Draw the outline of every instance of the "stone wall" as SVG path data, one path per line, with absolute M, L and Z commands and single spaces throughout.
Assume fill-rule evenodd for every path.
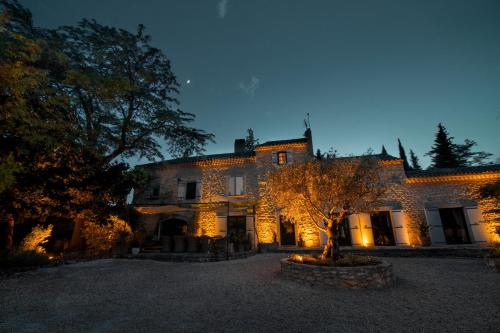
M 258 195 L 257 178 L 255 167 L 255 157 L 248 158 L 220 160 L 201 163 L 167 164 L 143 169 L 150 175 L 151 182 L 147 185 L 152 188 L 160 185 L 160 196 L 154 199 L 147 198 L 145 189 L 138 189 L 134 195 L 134 205 L 139 206 L 142 213 L 141 219 L 149 235 L 153 234 L 159 222 L 171 218 L 171 214 L 161 214 L 162 205 L 166 206 L 186 203 L 196 204 L 192 207 L 199 207 L 195 212 L 176 213 L 176 217 L 185 220 L 188 224 L 188 233 L 195 235 L 202 235 L 213 236 L 217 235 L 216 225 L 218 215 L 227 215 L 227 206 L 220 204 L 229 201 L 237 201 L 239 206 L 245 206 L 252 207 Z M 186 200 L 178 197 L 178 178 L 186 182 L 195 181 L 200 183 L 200 197 L 194 200 Z M 245 194 L 236 198 L 226 196 L 226 181 L 229 176 L 243 176 L 245 184 Z M 239 208 L 229 213 L 233 215 L 241 215 L 244 209 Z
M 278 145 L 257 149 L 256 154 L 256 169 L 258 177 L 258 192 L 257 217 L 256 221 L 258 240 L 262 243 L 271 243 L 275 239 L 279 241 L 279 225 L 278 215 L 270 197 L 268 192 L 266 179 L 268 173 L 273 171 L 281 166 L 272 163 L 272 156 L 273 152 L 285 151 L 291 152 L 293 159 L 292 163 L 304 161 L 311 159 L 310 149 L 307 143 Z M 308 246 L 315 246 L 319 245 L 319 235 L 317 229 L 311 225 L 312 221 L 307 216 L 300 216 L 295 219 L 297 223 L 296 234 L 302 233 Z
M 319 285 L 331 287 L 355 289 L 370 288 L 383 288 L 392 286 L 394 280 L 392 264 L 382 261 L 381 264 L 364 266 L 350 267 L 342 267 L 318 266 L 294 263 L 287 258 L 281 259 L 281 271 L 283 278 L 313 285 Z

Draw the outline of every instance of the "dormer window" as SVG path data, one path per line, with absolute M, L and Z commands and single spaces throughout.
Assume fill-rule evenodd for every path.
M 279 165 L 283 165 L 287 164 L 287 152 L 285 151 L 281 151 L 283 152 L 278 152 L 277 157 L 277 164 Z

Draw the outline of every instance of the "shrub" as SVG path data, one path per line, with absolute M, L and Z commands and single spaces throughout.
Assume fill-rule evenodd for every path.
M 492 258 L 500 258 L 500 242 L 495 242 L 491 245 L 493 245 L 489 250 L 488 256 Z
M 373 257 L 367 256 L 349 255 L 345 255 L 335 261 L 321 259 L 317 257 L 310 255 L 296 255 L 296 254 L 289 257 L 292 262 L 311 265 L 322 266 L 348 267 L 360 266 L 375 265 L 380 264 L 379 260 Z
M 21 267 L 28 267 L 39 266 L 44 265 L 50 262 L 49 258 L 45 253 L 41 253 L 33 250 L 34 251 L 17 251 L 13 254 L 9 255 L 6 253 L 0 255 L 0 267 L 3 269 L 7 269 Z
M 85 221 L 83 229 L 83 235 L 86 241 L 87 248 L 90 252 L 99 253 L 108 252 L 111 250 L 112 246 L 118 243 L 125 244 L 131 241 L 132 237 L 132 232 L 130 226 L 123 220 L 115 216 L 110 216 L 109 220 L 104 223 L 100 224 L 90 221 Z
M 42 245 L 46 244 L 51 235 L 53 227 L 54 226 L 50 225 L 46 228 L 42 226 L 35 226 L 27 236 L 23 240 L 20 245 L 20 252 L 28 252 L 33 251 L 39 253 L 46 253 L 45 249 Z

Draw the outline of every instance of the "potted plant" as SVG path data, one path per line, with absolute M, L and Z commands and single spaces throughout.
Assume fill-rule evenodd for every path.
M 494 269 L 498 272 L 500 272 L 500 242 L 499 244 L 498 242 L 493 244 L 493 245 L 489 250 L 488 254 L 486 258 L 488 266 Z
M 302 233 L 300 233 L 299 236 L 298 243 L 298 247 L 304 247 L 304 242 L 302 237 Z
M 139 254 L 142 247 L 146 239 L 146 234 L 144 230 L 142 229 L 138 229 L 134 234 L 133 240 L 131 246 L 132 250 L 132 254 L 135 255 Z
M 416 225 L 417 233 L 418 231 L 418 236 L 421 246 L 430 246 L 431 242 L 430 240 L 429 233 L 431 227 L 425 222 L 427 221 L 420 220 Z
M 141 247 L 140 246 L 139 242 L 135 239 L 134 239 L 131 244 L 131 251 L 132 255 L 138 255 L 140 252 Z

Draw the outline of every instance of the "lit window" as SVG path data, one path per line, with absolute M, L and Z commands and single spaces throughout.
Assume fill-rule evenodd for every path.
M 287 164 L 287 153 L 285 152 L 278 152 L 278 165 L 283 165 Z

